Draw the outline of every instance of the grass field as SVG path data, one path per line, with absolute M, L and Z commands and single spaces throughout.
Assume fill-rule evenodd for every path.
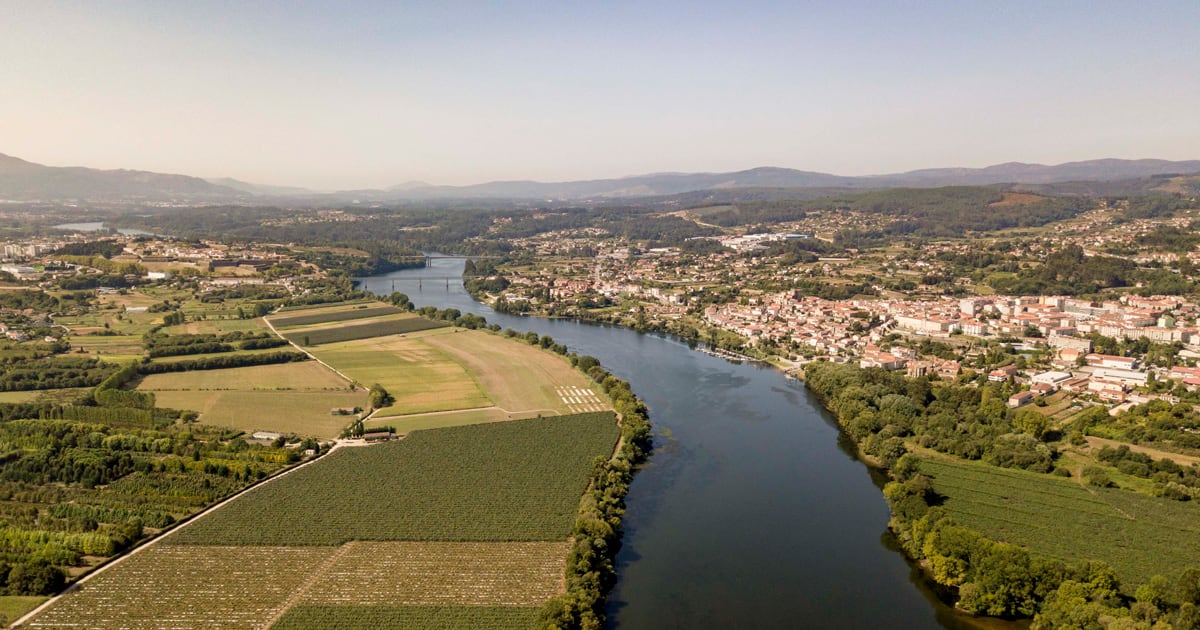
M 1127 592 L 1156 573 L 1174 577 L 1186 568 L 1200 566 L 1200 505 L 1167 500 L 1126 491 L 1085 488 L 1075 481 L 978 463 L 923 459 L 921 469 L 932 477 L 934 490 L 946 497 L 945 506 L 955 520 L 978 531 L 990 538 L 1021 545 L 1035 552 L 1065 561 L 1102 560 L 1115 568 Z
M 306 605 L 290 608 L 271 630 L 324 630 L 334 628 L 341 630 L 372 630 L 380 628 L 435 628 L 439 630 L 511 630 L 515 628 L 532 628 L 537 627 L 539 608 L 523 607 L 445 606 L 319 606 Z
M 28 391 L 20 391 L 0 392 L 0 403 L 20 403 L 29 402 L 39 397 L 43 391 L 39 390 L 30 390 Z
M 365 385 L 380 383 L 395 399 L 395 404 L 380 411 L 381 416 L 465 409 L 492 406 L 492 402 L 468 372 L 448 355 L 419 339 L 392 336 L 358 340 L 327 345 L 312 349 L 312 354 Z
M 23 616 L 48 599 L 41 596 L 0 596 L 0 624 L 7 624 Z
M 119 567 L 97 575 L 69 596 L 62 598 L 23 627 L 36 628 L 227 628 L 232 629 L 259 628 L 267 625 L 314 569 L 336 551 L 330 547 L 287 548 L 215 547 L 200 549 L 190 546 L 156 545 L 125 560 Z
M 265 331 L 269 329 L 261 318 L 243 319 L 231 318 L 229 319 L 206 319 L 198 321 L 189 321 L 183 324 L 165 328 L 161 331 L 168 334 L 215 334 L 238 331 Z
M 551 410 L 561 413 L 569 413 L 610 409 L 605 399 L 591 389 L 592 383 L 580 373 L 570 368 L 563 358 L 537 347 L 500 336 L 477 331 L 465 331 L 459 333 L 425 337 L 424 342 L 443 351 L 464 365 L 474 374 L 496 405 L 508 411 Z M 563 388 L 575 388 L 592 392 L 594 396 L 563 396 Z
M 186 409 L 201 412 L 200 422 L 215 426 L 230 427 L 249 432 L 262 431 L 289 433 L 323 439 L 336 438 L 353 418 L 329 413 L 334 408 L 366 407 L 367 394 L 363 392 L 233 391 L 166 391 L 155 393 L 158 406 L 179 409 Z
M 156 374 L 145 376 L 137 389 L 154 392 L 158 406 L 201 412 L 200 423 L 232 427 L 249 432 L 270 431 L 322 438 L 335 438 L 349 423 L 351 418 L 329 413 L 332 408 L 366 407 L 367 395 L 361 390 L 353 391 L 345 380 L 315 362 L 307 361 L 262 366 Z
M 297 362 L 236 368 L 146 375 L 138 386 L 141 390 L 201 390 L 224 389 L 251 390 L 279 390 L 283 389 L 306 390 L 348 390 L 349 383 L 318 363 L 311 361 Z
M 610 455 L 619 433 L 612 413 L 594 413 L 413 432 L 404 440 L 363 448 L 342 448 L 312 465 L 253 491 L 172 535 L 172 543 L 207 545 L 335 545 L 351 540 L 498 541 L 562 541 L 568 536 L 595 455 Z M 349 489 L 364 489 L 364 494 Z
M 566 540 L 557 542 L 349 542 L 307 590 L 300 603 L 319 605 L 374 605 L 407 606 L 411 605 L 536 606 L 564 591 L 565 562 L 571 545 Z

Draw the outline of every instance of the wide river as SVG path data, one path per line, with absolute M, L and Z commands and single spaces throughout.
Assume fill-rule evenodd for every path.
M 770 628 L 967 628 L 966 621 L 932 595 L 900 553 L 889 547 L 887 506 L 870 471 L 847 451 L 844 437 L 802 384 L 769 367 L 733 363 L 692 350 L 674 339 L 570 321 L 502 315 L 474 301 L 461 286 L 462 260 L 435 259 L 432 266 L 363 279 L 363 287 L 379 294 L 403 291 L 417 304 L 476 313 L 501 326 L 548 335 L 578 353 L 596 356 L 608 370 L 628 381 L 649 407 L 655 431 L 655 450 L 649 464 L 637 474 L 629 493 L 622 550 L 618 556 L 618 583 L 608 600 L 609 625 L 623 629 Z

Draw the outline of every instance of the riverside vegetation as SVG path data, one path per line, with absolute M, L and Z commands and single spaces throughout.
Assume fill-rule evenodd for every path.
M 603 622 L 603 597 L 614 583 L 625 496 L 635 468 L 652 447 L 647 411 L 625 382 L 610 374 L 592 357 L 576 355 L 549 337 L 490 327 L 483 318 L 451 310 L 415 309 L 402 294 L 388 298 L 400 308 L 338 304 L 292 317 L 283 334 L 371 317 L 428 324 L 407 327 L 404 333 L 454 337 L 445 347 L 490 348 L 489 344 L 460 344 L 454 330 L 559 355 L 552 360 L 577 369 L 606 393 L 613 410 L 416 431 L 402 441 L 356 449 L 342 449 L 312 466 L 252 491 L 94 579 L 37 615 L 33 624 L 53 624 L 87 617 L 99 624 L 110 618 L 132 623 L 151 618 L 185 626 L 271 625 L 275 627 L 365 627 L 402 621 L 437 627 L 492 627 L 599 628 Z M 126 389 L 154 378 L 154 388 L 223 383 L 243 365 L 314 365 L 304 353 L 275 349 L 275 342 L 248 350 L 244 345 L 277 338 L 253 332 L 170 334 L 158 329 L 144 337 L 145 359 L 123 365 L 95 388 L 92 397 L 140 414 L 141 421 L 153 422 L 156 399 L 173 391 Z M 240 432 L 197 424 L 195 412 L 180 412 L 191 435 L 242 436 Z M 393 394 L 377 383 L 363 396 L 374 408 L 394 404 Z M 280 466 L 295 460 L 298 449 L 280 448 L 291 438 L 281 438 L 271 445 L 251 448 L 281 453 Z M 240 576 L 215 591 L 204 584 L 232 571 Z M 235 485 L 213 488 L 213 500 L 238 489 Z M 400 575 L 408 576 L 401 592 L 392 587 Z M 184 604 L 177 599 L 179 592 L 195 594 Z M 237 573 L 232 567 L 257 567 Z M 462 575 L 472 576 L 467 589 Z
M 871 463 L 881 466 L 891 478 L 883 490 L 893 516 L 888 524 L 908 556 L 919 563 L 932 580 L 954 592 L 958 608 L 972 614 L 1011 618 L 1032 617 L 1034 628 L 1150 627 L 1196 628 L 1200 622 L 1200 530 L 1200 506 L 1168 498 L 1167 485 L 1194 478 L 1195 466 L 1185 475 L 1175 463 L 1159 465 L 1164 474 L 1155 478 L 1161 497 L 1108 488 L 1114 484 L 1103 470 L 1094 466 L 1075 481 L 1064 456 L 1051 444 L 1064 436 L 1029 414 L 1004 408 L 996 383 L 978 387 L 904 377 L 884 371 L 816 361 L 806 368 L 806 381 Z M 1103 412 L 1078 418 L 1065 430 L 1068 444 L 1102 422 Z M 1127 452 L 1101 454 L 1110 461 L 1128 459 Z M 1186 432 L 1188 424 L 1175 423 L 1175 431 Z M 1152 465 L 1135 456 L 1137 466 Z

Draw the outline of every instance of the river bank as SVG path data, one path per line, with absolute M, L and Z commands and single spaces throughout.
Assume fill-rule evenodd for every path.
M 419 279 L 461 276 L 462 261 L 436 261 L 433 267 L 362 279 L 362 286 L 377 293 L 404 292 L 416 303 L 474 313 L 502 326 L 549 336 L 581 355 L 593 355 L 616 376 L 633 384 L 654 418 L 655 453 L 630 484 L 616 569 L 618 580 L 608 599 L 606 628 L 748 627 L 767 628 L 822 627 L 974 628 L 978 626 L 944 604 L 888 539 L 888 509 L 872 476 L 837 425 L 800 382 L 763 363 L 736 363 L 694 351 L 688 341 L 656 332 L 642 334 L 612 325 L 500 314 L 472 299 L 462 288 Z

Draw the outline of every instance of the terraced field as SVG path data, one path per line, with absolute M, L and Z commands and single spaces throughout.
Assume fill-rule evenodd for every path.
M 946 497 L 945 506 L 955 520 L 994 539 L 1021 545 L 1041 554 L 1069 562 L 1085 560 L 1104 560 L 1116 569 L 1125 589 L 1148 580 L 1153 574 L 1176 575 L 1186 568 L 1200 566 L 1200 505 L 1157 498 L 1121 490 L 1085 488 L 1075 481 L 978 463 L 923 459 L 921 469 L 932 477 L 934 490 Z

